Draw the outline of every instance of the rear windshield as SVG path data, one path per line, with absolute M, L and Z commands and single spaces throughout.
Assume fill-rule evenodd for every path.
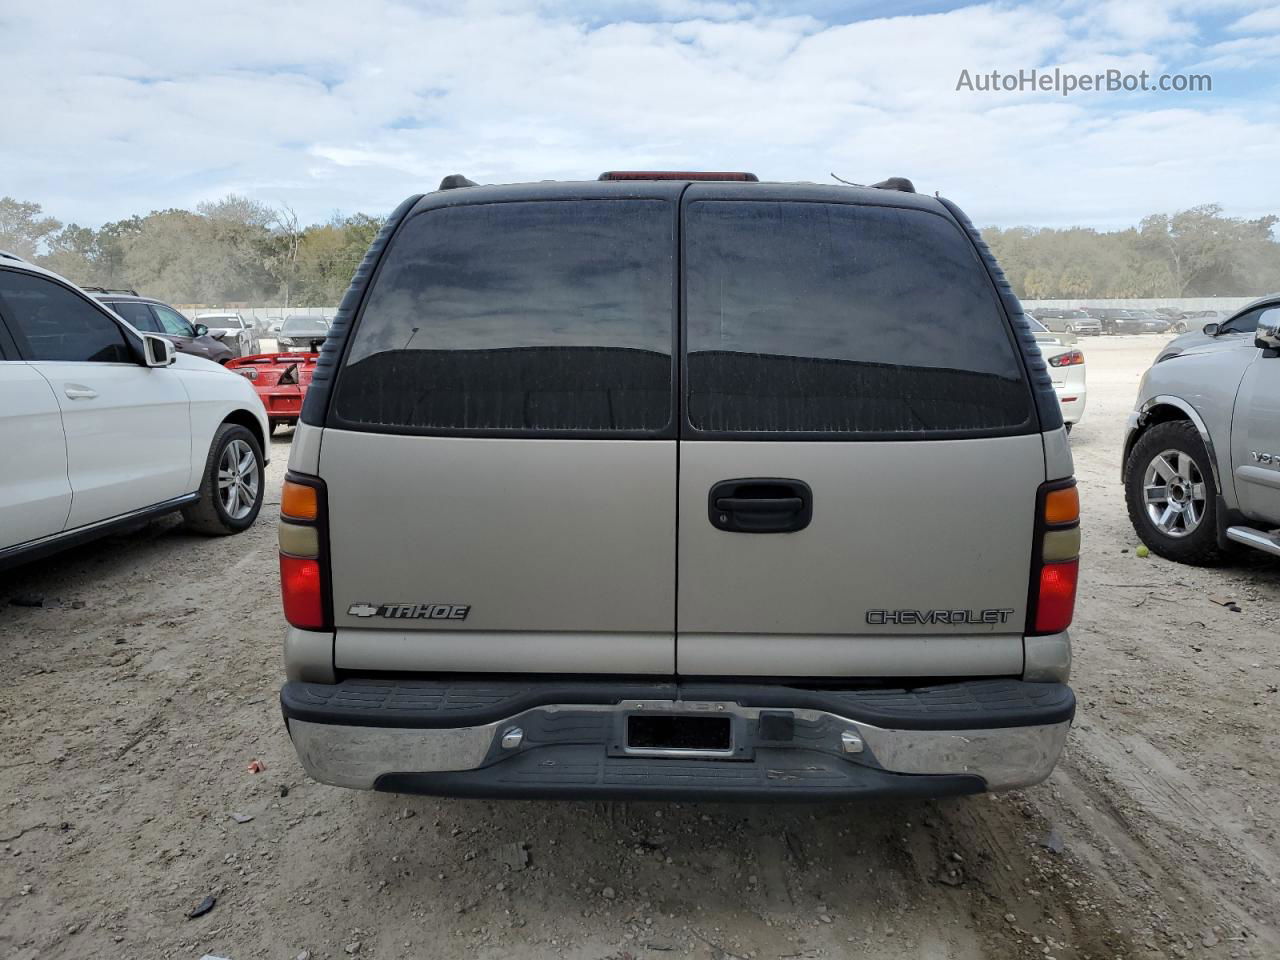
M 324 320 L 304 317 L 296 318 L 292 317 L 284 321 L 280 332 L 287 334 L 296 334 L 300 335 L 315 334 L 325 335 L 328 331 L 328 326 Z
M 967 238 L 949 220 L 925 211 L 845 204 L 705 200 L 689 204 L 686 219 L 687 409 L 692 428 L 709 433 L 756 435 L 770 433 L 918 436 L 1013 430 L 1031 422 L 1031 395 L 991 281 Z
M 348 357 L 335 388 L 334 411 L 348 424 L 429 432 L 572 432 L 645 434 L 667 429 L 672 420 L 674 221 L 671 204 L 659 199 L 506 202 L 439 208 L 416 215 L 403 225 L 387 252 L 354 333 Z

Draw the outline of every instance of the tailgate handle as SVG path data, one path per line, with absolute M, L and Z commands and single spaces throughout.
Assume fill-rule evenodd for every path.
M 808 526 L 812 516 L 812 491 L 804 481 L 773 478 L 743 478 L 722 481 L 712 486 L 708 498 L 708 518 L 715 528 L 729 532 L 756 533 L 782 533 L 799 531 Z

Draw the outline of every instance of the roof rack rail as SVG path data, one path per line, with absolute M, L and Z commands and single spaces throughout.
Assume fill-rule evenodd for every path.
M 89 285 L 85 285 L 80 288 L 87 292 L 105 294 L 117 295 L 140 296 L 136 290 L 131 288 L 108 288 L 100 286 Z
M 912 182 L 910 179 L 901 177 L 891 177 L 884 180 L 870 185 L 874 188 L 910 193 L 915 193 L 916 191 Z
M 444 177 L 440 183 L 439 190 L 445 190 L 466 187 L 478 186 L 478 184 L 461 174 L 452 174 Z
M 21 257 L 16 254 L 6 251 L 0 249 L 0 258 L 10 259 L 18 262 L 25 263 L 26 261 Z

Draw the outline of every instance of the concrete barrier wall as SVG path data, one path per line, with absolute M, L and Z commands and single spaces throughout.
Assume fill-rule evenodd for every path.
M 237 312 L 247 319 L 258 321 L 266 321 L 295 315 L 320 316 L 332 319 L 337 311 L 337 306 L 308 307 L 251 306 L 181 305 L 174 304 L 188 318 L 195 319 L 200 313 L 221 312 Z
M 1169 308 L 1182 311 L 1192 311 L 1213 310 L 1232 313 L 1256 299 L 1256 297 L 1204 297 L 1200 298 L 1138 298 L 1130 299 L 1110 298 L 1055 299 L 1045 300 L 1023 299 L 1022 304 L 1026 309 L 1047 308 L 1069 309 L 1095 307 L 1099 308 L 1144 309 Z

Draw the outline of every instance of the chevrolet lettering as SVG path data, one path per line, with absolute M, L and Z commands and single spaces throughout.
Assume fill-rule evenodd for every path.
M 893 610 L 868 610 L 866 614 L 866 623 L 874 625 L 949 625 L 1004 624 L 1015 611 L 1010 608 L 994 608 L 979 610 L 917 610 L 913 609 Z

